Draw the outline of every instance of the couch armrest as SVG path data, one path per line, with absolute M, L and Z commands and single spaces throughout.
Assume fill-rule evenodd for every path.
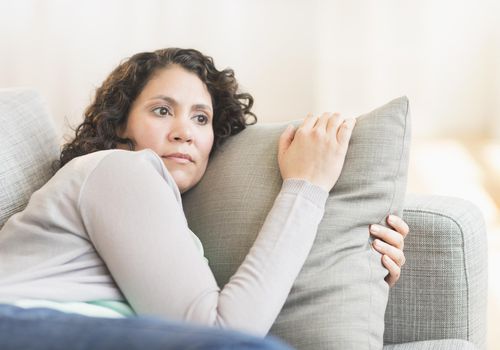
M 466 200 L 450 197 L 419 195 L 407 195 L 405 202 L 403 218 L 409 224 L 410 232 L 405 241 L 405 253 L 407 261 L 402 270 L 402 275 L 396 286 L 391 289 L 385 317 L 385 326 L 384 343 L 388 344 L 437 339 L 453 338 L 469 340 L 480 349 L 486 348 L 487 268 L 487 241 L 485 224 L 482 214 L 476 206 Z

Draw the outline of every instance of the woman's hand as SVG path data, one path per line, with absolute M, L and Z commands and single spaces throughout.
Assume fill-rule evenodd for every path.
M 399 279 L 401 272 L 401 268 L 405 263 L 406 260 L 403 251 L 405 238 L 409 232 L 409 227 L 402 219 L 394 215 L 389 215 L 387 218 L 387 222 L 393 229 L 388 228 L 377 224 L 370 225 L 370 233 L 377 238 L 373 242 L 373 248 L 382 254 L 382 262 L 389 272 L 385 279 L 391 288 Z
M 324 189 L 328 192 L 332 189 L 339 177 L 343 166 L 349 142 L 355 123 L 355 119 L 344 120 L 339 114 L 324 113 L 320 118 L 308 115 L 296 130 L 290 125 L 282 134 L 279 141 L 278 162 L 283 180 L 290 178 L 306 180 Z

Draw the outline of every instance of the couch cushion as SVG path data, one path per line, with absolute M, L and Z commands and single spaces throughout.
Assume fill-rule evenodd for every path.
M 374 223 L 384 224 L 388 213 L 402 214 L 402 204 L 405 193 L 410 134 L 408 100 L 403 96 L 370 113 L 359 117 L 351 139 L 343 171 L 326 204 L 326 210 L 313 247 L 271 332 L 299 349 L 382 349 L 384 325 L 384 315 L 388 294 L 388 287 L 384 280 L 387 271 L 382 267 L 380 255 L 371 248 L 368 226 Z M 281 179 L 276 157 L 278 137 L 287 125 L 282 123 L 251 126 L 225 143 L 213 156 L 203 180 L 193 189 L 184 195 L 184 206 L 190 226 L 204 244 L 205 252 L 220 286 L 225 284 L 241 263 L 252 245 L 281 186 Z
M 41 99 L 37 92 L 29 89 L 17 88 L 13 89 L 0 89 L 0 229 L 10 215 L 24 209 L 32 193 L 43 185 L 54 173 L 50 163 L 59 157 L 58 140 L 53 123 L 47 112 Z

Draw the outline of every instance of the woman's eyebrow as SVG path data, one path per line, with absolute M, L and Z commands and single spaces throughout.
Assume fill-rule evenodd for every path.
M 153 97 L 148 100 L 153 100 L 160 99 L 165 101 L 171 104 L 177 105 L 178 104 L 176 100 L 168 96 L 164 95 L 157 95 Z
M 194 108 L 192 109 L 197 109 L 197 110 L 201 109 L 209 112 L 212 113 L 212 109 L 209 105 L 203 104 L 196 104 L 192 106 Z
M 166 101 L 166 102 L 174 105 L 178 105 L 179 104 L 175 99 L 165 95 L 159 95 L 152 97 L 150 100 L 160 99 Z M 192 109 L 202 109 L 212 112 L 212 108 L 208 105 L 206 104 L 196 104 L 192 106 Z

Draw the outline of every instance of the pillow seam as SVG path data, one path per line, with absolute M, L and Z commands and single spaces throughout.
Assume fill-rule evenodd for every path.
M 401 170 L 403 156 L 406 144 L 407 144 L 407 125 L 408 113 L 409 109 L 408 106 L 409 102 L 406 98 L 406 107 L 404 120 L 403 139 L 402 145 L 399 157 L 397 169 L 393 177 L 393 193 L 392 198 L 389 205 L 386 216 L 390 214 L 392 207 L 393 209 L 394 202 L 396 195 L 396 187 L 398 174 L 400 174 Z M 373 282 L 373 265 L 371 259 L 369 259 L 370 278 Z M 370 309 L 373 305 L 373 298 L 370 292 L 370 303 L 369 301 Z M 372 349 L 372 345 L 370 339 L 368 339 L 368 345 L 370 350 Z M 369 315 L 369 324 L 371 324 L 372 318 L 371 312 Z M 389 291 L 387 294 L 387 300 L 389 297 Z M 383 217 L 380 222 L 383 223 Z M 382 336 L 382 345 L 383 343 L 383 334 Z M 370 337 L 370 333 L 368 333 L 368 337 Z M 385 330 L 385 324 L 384 327 Z
M 406 98 L 406 107 L 404 120 L 405 124 L 404 123 L 403 138 L 403 143 L 402 145 L 398 163 L 398 167 L 394 176 L 393 177 L 393 194 L 388 210 L 386 211 L 387 215 L 391 214 L 391 213 L 394 203 L 396 195 L 396 186 L 398 174 L 402 173 L 401 172 L 402 162 L 405 147 L 408 141 L 407 138 L 408 138 L 407 134 L 408 124 L 408 114 L 409 110 L 408 101 Z

